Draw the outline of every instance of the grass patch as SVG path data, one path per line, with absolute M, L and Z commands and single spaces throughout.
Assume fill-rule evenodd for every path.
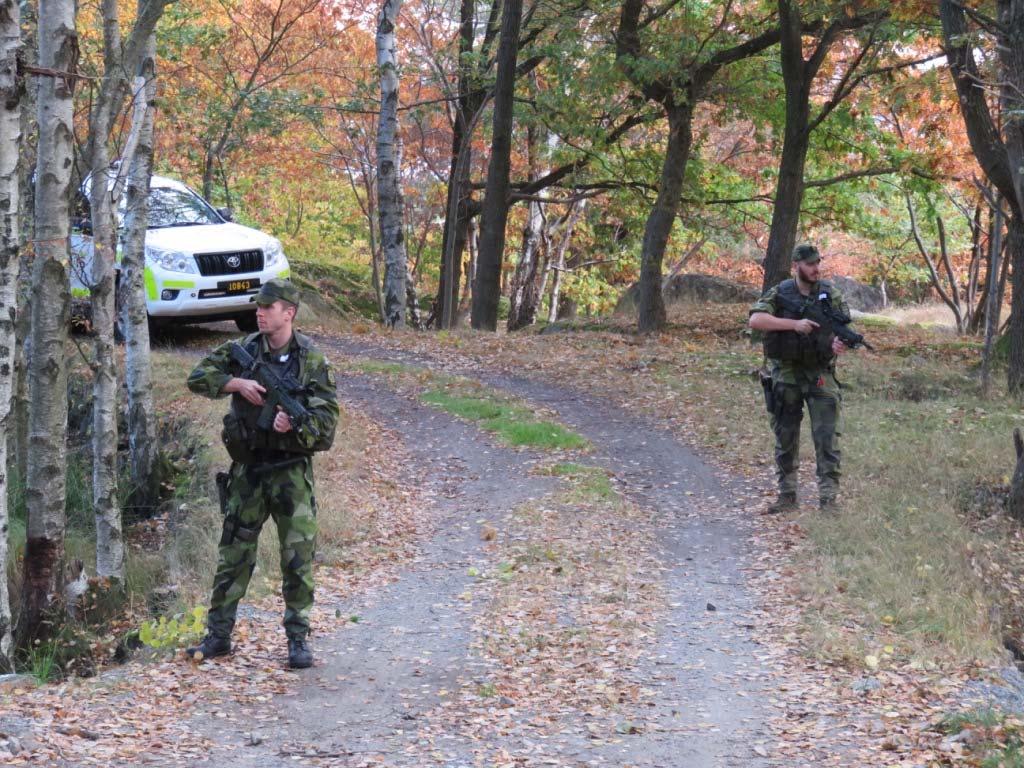
M 424 393 L 421 397 L 422 401 L 461 418 L 473 421 L 492 420 L 513 416 L 513 409 L 502 404 L 480 397 L 468 397 L 453 395 L 442 390 L 435 390 Z
M 569 462 L 562 462 L 551 466 L 546 470 L 550 475 L 565 478 L 571 482 L 573 487 L 572 499 L 580 496 L 594 498 L 601 500 L 610 500 L 616 498 L 617 494 L 610 481 L 609 474 L 601 468 Z
M 363 360 L 352 363 L 352 368 L 357 371 L 369 375 L 400 376 L 421 373 L 424 369 L 413 366 L 400 363 L 372 360 Z
M 1013 562 L 1013 576 L 985 573 L 985 562 L 996 556 L 1007 531 L 984 530 L 962 514 L 964 489 L 977 487 L 979 480 L 1013 472 L 1014 458 L 1010 433 L 1022 420 L 1018 406 L 1001 392 L 984 401 L 971 371 L 977 360 L 977 345 L 944 333 L 932 334 L 917 329 L 895 328 L 878 332 L 879 354 L 849 353 L 841 358 L 838 375 L 843 384 L 843 512 L 836 518 L 821 519 L 812 513 L 802 520 L 809 539 L 796 570 L 806 621 L 804 637 L 811 653 L 861 666 L 868 654 L 882 661 L 995 658 L 1002 653 L 1000 636 L 1006 625 L 1024 628 L 1024 620 L 1010 619 L 1010 612 L 1024 613 L 1019 607 L 1000 604 L 1001 583 L 1020 583 Z M 696 343 L 692 339 L 702 320 L 696 317 L 671 350 L 651 344 L 630 351 L 629 371 L 651 376 L 663 394 L 657 409 L 672 409 L 677 428 L 699 443 L 711 458 L 744 471 L 761 465 L 767 483 L 772 474 L 772 436 L 758 384 L 750 374 L 762 362 L 760 349 L 735 340 L 717 326 Z M 803 419 L 801 493 L 804 500 L 815 498 L 814 458 L 809 419 Z
M 546 450 L 573 450 L 586 448 L 588 444 L 583 437 L 554 422 L 535 419 L 530 411 L 525 407 L 502 400 L 499 396 L 482 389 L 476 394 L 468 395 L 443 389 L 436 389 L 423 393 L 420 397 L 422 402 L 461 418 L 478 423 L 483 429 L 495 433 L 508 445 L 530 447 Z

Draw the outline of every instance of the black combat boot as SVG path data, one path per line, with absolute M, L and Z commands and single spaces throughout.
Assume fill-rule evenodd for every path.
M 781 514 L 796 511 L 798 507 L 796 493 L 780 493 L 777 499 L 764 510 L 765 514 Z
M 840 510 L 838 501 L 835 496 L 822 496 L 819 501 L 819 507 L 821 512 L 827 514 L 837 514 Z
M 313 664 L 313 654 L 305 639 L 300 637 L 296 637 L 288 639 L 288 659 L 289 667 L 295 669 L 302 669 L 311 667 Z
M 211 634 L 207 634 L 201 642 L 197 645 L 186 648 L 186 656 L 191 660 L 200 661 L 226 655 L 232 653 L 232 647 L 229 639 L 224 637 Z

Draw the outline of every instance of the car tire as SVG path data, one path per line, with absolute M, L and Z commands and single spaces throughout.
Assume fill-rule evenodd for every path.
M 150 341 L 161 338 L 166 332 L 170 324 L 165 320 L 155 318 L 151 316 L 148 316 L 148 329 Z
M 246 333 L 256 332 L 258 330 L 258 326 L 255 311 L 237 315 L 235 318 L 236 325 L 239 331 Z

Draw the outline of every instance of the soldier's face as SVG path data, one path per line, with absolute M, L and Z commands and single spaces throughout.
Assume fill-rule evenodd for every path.
M 272 336 L 286 326 L 290 327 L 296 311 L 295 307 L 279 300 L 268 306 L 257 305 L 256 314 L 258 328 L 261 333 Z
M 820 260 L 816 260 L 812 262 L 796 262 L 797 275 L 802 282 L 810 284 L 818 281 L 820 277 Z

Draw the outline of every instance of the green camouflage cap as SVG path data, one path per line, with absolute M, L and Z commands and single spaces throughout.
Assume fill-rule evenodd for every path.
M 817 248 L 811 244 L 803 243 L 795 246 L 792 253 L 792 262 L 812 262 L 821 260 L 821 256 Z
M 255 303 L 261 306 L 269 306 L 279 299 L 295 306 L 299 306 L 300 296 L 299 288 L 286 279 L 275 278 L 264 283 L 255 299 Z

